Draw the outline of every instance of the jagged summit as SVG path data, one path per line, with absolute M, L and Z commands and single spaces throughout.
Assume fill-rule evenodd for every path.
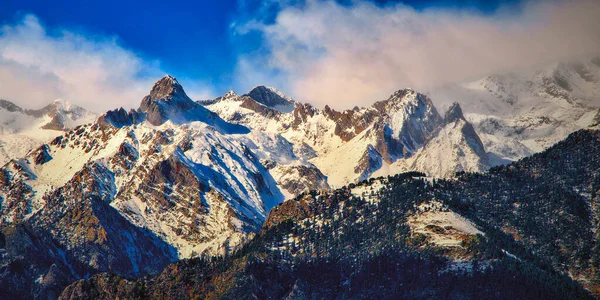
M 39 117 L 45 115 L 50 117 L 53 119 L 48 123 L 41 128 L 47 129 L 64 131 L 74 127 L 73 121 L 85 118 L 90 115 L 88 111 L 81 107 L 73 104 L 67 100 L 57 99 L 40 110 L 35 111 L 31 111 L 31 114 Z
M 419 93 L 414 90 L 410 88 L 404 88 L 396 91 L 387 99 L 392 100 L 403 99 L 407 96 L 419 94 Z
M 60 99 L 56 99 L 42 109 L 43 112 L 50 115 L 55 115 L 63 113 L 75 112 L 80 110 L 84 110 L 84 109 L 76 105 L 75 105 L 69 101 Z
M 458 103 L 453 103 L 444 116 L 443 122 L 438 129 L 436 134 L 427 142 L 417 155 L 411 167 L 413 169 L 422 171 L 427 174 L 434 174 L 437 176 L 446 177 L 451 176 L 457 172 L 461 171 L 474 172 L 481 172 L 491 167 L 490 159 L 479 136 L 471 124 L 464 118 L 462 110 Z M 433 160 L 438 163 L 432 163 Z
M 234 90 L 231 90 L 229 91 L 225 94 L 224 94 L 222 98 L 225 99 L 233 98 L 234 97 L 238 96 Z
M 151 100 L 155 101 L 160 100 L 166 100 L 168 101 L 181 99 L 190 100 L 183 88 L 179 83 L 176 78 L 170 75 L 166 75 L 155 83 L 149 95 Z
M 396 110 L 404 107 L 408 104 L 412 104 L 412 106 L 418 106 L 422 105 L 429 106 L 433 106 L 432 102 L 426 95 L 419 93 L 414 90 L 410 88 L 405 88 L 396 91 L 385 100 L 378 101 L 371 106 L 381 112 L 386 112 L 392 110 Z
M 454 102 L 445 114 L 444 119 L 444 120 L 446 124 L 458 121 L 459 120 L 465 120 L 462 109 L 458 103 Z
M 178 83 L 177 79 L 169 75 L 168 74 L 155 83 L 148 96 L 144 97 L 140 105 L 138 111 L 146 114 L 146 120 L 153 125 L 160 125 L 167 121 L 170 116 L 182 113 L 195 108 L 200 108 L 201 106 L 190 99 L 185 92 L 182 86 Z

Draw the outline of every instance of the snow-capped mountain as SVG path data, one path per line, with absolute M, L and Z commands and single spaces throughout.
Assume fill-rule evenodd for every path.
M 452 102 L 459 102 L 465 109 L 465 117 L 473 124 L 485 147 L 492 157 L 492 164 L 504 163 L 518 159 L 543 150 L 562 139 L 575 130 L 595 125 L 594 120 L 600 106 L 600 57 L 594 57 L 555 63 L 542 68 L 494 75 L 475 81 L 430 92 L 432 97 L 442 107 Z
M 261 225 L 270 207 L 282 201 L 283 197 L 269 173 L 244 143 L 249 138 L 238 136 L 240 132 L 250 133 L 245 127 L 225 122 L 215 114 L 189 99 L 174 77 L 167 76 L 156 83 L 149 95 L 143 99 L 139 109 L 128 113 L 121 109 L 109 112 L 99 117 L 97 122 L 79 126 L 31 152 L 22 159 L 12 161 L 3 168 L 2 201 L 2 223 L 8 224 L 23 220 L 46 209 L 55 189 L 62 187 L 75 177 L 82 177 L 79 172 L 87 168 L 90 179 L 99 178 L 99 184 L 88 185 L 84 198 L 96 193 L 135 225 L 150 230 L 176 247 L 184 258 L 193 252 L 216 251 L 231 240 L 231 246 L 239 243 L 242 235 Z
M 559 129 L 566 132 L 591 123 L 599 111 L 590 109 L 596 96 L 596 69 L 583 64 L 557 64 L 555 68 L 536 73 L 530 82 L 516 75 L 491 76 L 480 82 L 462 86 L 468 111 L 465 117 L 459 104 L 453 104 L 442 118 L 429 97 L 410 89 L 399 90 L 386 99 L 365 108 L 337 111 L 327 106 L 322 110 L 305 103 L 299 103 L 273 88 L 259 86 L 240 96 L 232 91 L 214 100 L 195 102 L 190 99 L 176 79 L 168 75 L 157 82 L 136 110 L 119 109 L 106 112 L 93 123 L 80 126 L 31 151 L 23 159 L 13 160 L 2 169 L 2 224 L 10 224 L 29 218 L 45 207 L 52 193 L 66 184 L 86 168 L 100 171 L 103 184 L 90 187 L 130 222 L 155 234 L 177 250 L 180 258 L 202 253 L 219 253 L 239 244 L 244 237 L 259 228 L 271 207 L 304 191 L 344 186 L 375 176 L 390 175 L 405 171 L 420 171 L 435 177 L 448 177 L 459 171 L 483 171 L 496 164 L 517 158 L 544 148 L 550 141 L 550 131 Z M 91 114 L 62 102 L 56 102 L 41 112 L 26 111 L 8 103 L 3 106 L 5 112 L 21 116 L 44 115 L 48 120 L 40 128 L 63 129 Z M 565 121 L 567 110 L 577 125 Z M 543 115 L 549 122 L 536 122 Z M 19 122 L 10 122 L 16 129 Z M 497 123 L 494 119 L 512 123 Z M 515 128 L 518 122 L 526 124 Z
M 173 260 L 204 254 L 220 254 L 230 251 L 259 229 L 271 208 L 285 199 L 284 186 L 290 190 L 327 187 L 326 179 L 312 165 L 298 161 L 289 144 L 276 136 L 252 131 L 243 126 L 226 122 L 216 114 L 189 99 L 175 78 L 166 76 L 157 82 L 136 111 L 120 109 L 107 112 L 92 123 L 78 126 L 30 152 L 22 158 L 10 160 L 0 171 L 0 226 L 12 235 L 6 238 L 18 241 L 31 238 L 35 241 L 30 248 L 21 249 L 24 255 L 40 258 L 30 264 L 25 279 L 52 274 L 74 280 L 92 273 L 109 271 L 136 276 L 155 272 Z M 265 165 L 267 160 L 277 161 L 280 166 L 272 170 L 282 178 L 281 184 L 275 180 Z M 24 258 L 14 253 L 3 258 L 2 265 Z M 39 289 L 53 286 L 42 280 L 26 283 Z M 28 238 L 18 232 L 24 225 Z
M 0 167 L 11 159 L 24 156 L 29 150 L 37 147 L 55 137 L 76 126 L 94 121 L 97 117 L 97 115 L 71 103 L 61 100 L 56 100 L 41 109 L 36 110 L 24 109 L 9 101 L 0 99 Z

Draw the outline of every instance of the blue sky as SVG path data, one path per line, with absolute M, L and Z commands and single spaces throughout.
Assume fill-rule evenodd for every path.
M 205 78 L 221 90 L 235 87 L 231 75 L 235 67 L 237 55 L 260 49 L 261 41 L 259 33 L 241 36 L 233 34 L 230 24 L 252 18 L 258 18 L 269 21 L 276 13 L 278 7 L 276 3 L 268 6 L 273 9 L 264 9 L 264 2 L 231 0 L 169 1 L 160 0 L 136 1 L 108 0 L 104 1 L 40 0 L 7 0 L 0 10 L 0 23 L 11 23 L 25 14 L 35 14 L 48 28 L 67 28 L 71 30 L 88 34 L 117 35 L 121 45 L 151 59 L 158 59 L 166 71 L 180 76 L 196 78 Z M 403 2 L 420 9 L 431 7 L 466 7 L 490 13 L 500 5 L 512 1 L 418 1 L 413 0 Z M 399 1 L 376 0 L 377 5 L 389 5 Z M 342 4 L 350 5 L 351 1 L 338 1 Z
M 307 3 L 293 0 L 265 1 L 243 0 L 195 1 L 128 1 L 4 0 L 0 5 L 0 23 L 13 29 L 11 34 L 4 32 L 0 36 L 12 36 L 9 43 L 19 39 L 17 29 L 26 17 L 34 17 L 43 29 L 44 39 L 54 44 L 67 43 L 71 51 L 76 51 L 80 48 L 92 48 L 94 55 L 105 57 L 93 48 L 122 49 L 125 56 L 134 55 L 137 65 L 145 65 L 125 74 L 141 79 L 153 80 L 162 73 L 170 73 L 186 82 L 196 97 L 213 97 L 235 88 L 239 93 L 256 84 L 276 85 L 292 95 L 303 88 L 292 82 L 297 75 L 284 60 L 291 53 L 277 54 L 283 48 L 310 49 L 294 60 L 309 59 L 308 63 L 324 58 L 322 53 L 335 52 L 327 42 L 317 45 L 310 41 L 297 42 L 301 33 L 291 34 L 287 24 L 278 24 L 278 20 L 287 20 L 281 15 L 290 16 L 296 21 L 298 13 L 308 21 L 322 9 L 331 9 L 333 14 L 339 13 L 339 22 L 363 22 L 346 15 L 372 14 L 375 21 L 380 15 L 389 18 L 389 13 L 401 15 L 406 11 L 415 16 L 441 14 L 446 18 L 461 20 L 467 17 L 476 21 L 487 20 L 494 23 L 500 18 L 523 14 L 523 3 L 517 0 L 499 1 L 394 1 L 378 0 L 370 2 L 362 1 L 311 1 Z M 76 35 L 78 39 L 64 41 L 66 32 Z M 89 47 L 78 46 L 78 40 L 85 40 Z M 375 23 L 366 25 L 378 30 L 379 24 Z M 323 30 L 318 28 L 307 28 L 308 32 Z M 398 82 L 398 88 L 411 82 Z M 72 96 L 84 98 L 85 92 Z M 14 99 L 18 93 L 8 94 Z M 304 70 L 300 76 L 305 76 L 308 71 Z M 109 39 L 112 45 L 105 45 Z

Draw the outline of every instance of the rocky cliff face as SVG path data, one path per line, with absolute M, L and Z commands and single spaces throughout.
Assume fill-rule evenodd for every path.
M 294 109 L 294 101 L 288 98 L 279 91 L 273 88 L 262 86 L 257 86 L 247 93 L 247 96 L 251 98 L 255 101 L 265 106 L 285 113 L 290 111 Z
M 127 276 L 138 276 L 159 271 L 168 263 L 173 261 L 178 257 L 176 249 L 161 240 L 153 233 L 130 223 L 114 208 L 110 206 L 114 192 L 114 174 L 100 162 L 88 163 L 63 186 L 43 196 L 46 205 L 22 222 L 5 222 L 1 228 L 7 242 L 5 252 L 0 260 L 3 266 L 21 266 L 17 269 L 5 269 L 0 275 L 0 283 L 3 287 L 3 295 L 12 295 L 18 298 L 25 296 L 24 291 L 28 290 L 37 298 L 55 298 L 68 282 L 98 272 L 113 272 Z

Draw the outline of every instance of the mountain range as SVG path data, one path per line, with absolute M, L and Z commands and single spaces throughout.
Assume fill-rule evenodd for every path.
M 104 299 L 127 298 L 176 299 L 189 298 L 282 299 L 383 298 L 406 299 L 592 299 L 598 295 L 599 275 L 597 271 L 599 250 L 597 236 L 598 217 L 597 192 L 600 187 L 597 174 L 600 167 L 600 131 L 582 129 L 543 152 L 506 166 L 495 167 L 484 173 L 462 173 L 449 180 L 433 180 L 415 172 L 371 179 L 335 190 L 305 193 L 273 208 L 260 233 L 233 254 L 219 258 L 199 257 L 171 264 L 157 275 L 136 279 L 129 279 L 106 273 L 75 282 L 64 290 L 60 299 Z
M 60 100 L 38 111 L 25 110 L 8 101 L 0 102 L 1 128 L 5 163 L 0 170 L 0 289 L 10 297 L 57 298 L 66 286 L 79 279 L 94 278 L 76 283 L 63 293 L 63 297 L 94 297 L 94 288 L 105 298 L 114 298 L 110 284 L 124 285 L 120 277 L 92 276 L 107 271 L 127 278 L 181 271 L 197 279 L 214 280 L 203 271 L 186 270 L 186 266 L 221 269 L 224 275 L 254 283 L 258 275 L 238 270 L 236 260 L 266 263 L 282 258 L 293 270 L 293 256 L 324 258 L 319 247 L 330 247 L 302 241 L 324 239 L 321 227 L 328 223 L 327 236 L 334 232 L 351 230 L 336 240 L 331 260 L 300 259 L 298 265 L 339 262 L 334 268 L 356 268 L 349 258 L 362 255 L 367 266 L 380 255 L 450 275 L 443 280 L 463 280 L 465 275 L 454 272 L 454 264 L 472 270 L 475 260 L 485 276 L 514 276 L 516 270 L 497 267 L 508 260 L 518 269 L 525 268 L 566 288 L 564 296 L 589 296 L 582 286 L 595 292 L 595 172 L 599 165 L 596 130 L 581 131 L 551 148 L 578 128 L 595 128 L 599 122 L 600 63 L 596 58 L 564 63 L 527 73 L 494 75 L 475 82 L 448 87 L 429 96 L 410 89 L 402 89 L 368 107 L 339 111 L 326 106 L 322 109 L 293 100 L 274 88 L 258 86 L 241 96 L 232 91 L 213 100 L 193 101 L 174 77 L 167 75 L 155 84 L 136 110 L 115 109 L 99 115 Z M 285 284 L 268 293 L 255 284 L 250 285 L 255 294 L 276 297 L 299 293 L 316 297 L 351 296 L 349 290 L 328 290 L 292 273 L 276 273 Z M 348 202 L 353 222 L 365 222 L 365 233 L 381 228 L 390 236 L 367 237 L 342 214 L 346 208 Z M 160 290 L 149 289 L 147 281 L 139 281 L 123 291 L 126 298 L 136 291 L 161 298 Z M 564 294 L 527 276 L 522 288 L 534 288 L 542 295 Z M 432 99 L 441 93 L 453 100 L 440 115 Z M 415 180 L 394 174 L 410 171 L 428 179 Z M 233 255 L 233 259 L 216 262 L 206 258 L 221 255 Z M 407 256 L 392 256 L 383 249 L 401 249 Z M 410 199 L 401 200 L 394 194 L 376 192 L 398 190 Z M 383 215 L 383 221 L 370 221 L 366 214 Z M 534 231 L 547 226 L 554 230 L 547 235 Z M 531 195 L 554 201 L 546 206 Z M 176 260 L 205 257 L 171 266 Z M 373 291 L 358 287 L 360 298 Z M 554 234 L 566 238 L 554 242 L 548 239 Z M 160 275 L 150 281 L 168 284 Z M 457 295 L 478 296 L 461 289 Z M 342 250 L 362 244 L 356 252 Z M 338 281 L 352 283 L 351 274 Z M 431 296 L 446 290 L 433 288 Z M 563 202 L 565 194 L 576 202 Z M 424 263 L 421 255 L 437 263 Z M 538 193 L 517 194 L 530 189 Z M 224 280 L 229 287 L 239 284 Z M 535 246 L 553 244 L 549 249 Z M 409 296 L 403 289 L 397 295 Z M 579 240 L 575 248 L 568 244 Z

